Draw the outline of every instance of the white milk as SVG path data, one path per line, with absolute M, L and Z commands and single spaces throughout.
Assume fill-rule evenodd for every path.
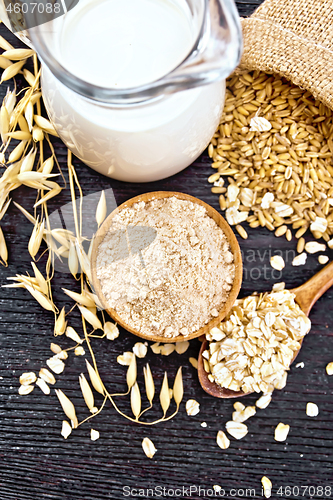
M 47 109 L 59 134 L 69 148 L 84 162 L 99 172 L 117 179 L 135 182 L 145 182 L 165 178 L 183 169 L 195 160 L 205 148 L 215 131 L 221 113 L 224 96 L 224 81 L 180 92 L 136 105 L 113 106 L 100 104 L 83 98 L 60 83 L 47 68 L 43 65 L 42 86 Z M 72 73 L 87 82 L 100 86 L 118 89 L 134 87 L 150 83 L 162 77 L 180 65 L 191 49 L 197 35 L 193 26 L 184 0 L 80 0 L 79 4 L 65 16 L 57 50 L 59 62 Z

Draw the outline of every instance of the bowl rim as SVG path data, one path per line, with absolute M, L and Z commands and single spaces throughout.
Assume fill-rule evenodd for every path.
M 193 196 L 181 192 L 171 191 L 155 191 L 135 196 L 120 205 L 108 215 L 93 237 L 90 265 L 91 265 L 92 286 L 101 304 L 112 319 L 127 331 L 139 337 L 149 341 L 168 343 L 174 343 L 194 339 L 206 333 L 221 322 L 225 318 L 235 302 L 239 293 L 241 287 L 243 270 L 242 257 L 238 241 L 231 227 L 218 211 L 205 202 Z M 141 201 L 149 202 L 155 199 L 169 198 L 170 197 L 176 197 L 180 199 L 190 201 L 205 207 L 208 215 L 214 220 L 223 231 L 229 243 L 230 249 L 234 256 L 235 271 L 235 275 L 233 283 L 227 299 L 217 317 L 213 318 L 205 325 L 195 332 L 185 336 L 180 334 L 176 337 L 168 338 L 161 335 L 151 335 L 140 332 L 125 323 L 119 315 L 113 309 L 109 307 L 103 293 L 96 271 L 96 262 L 99 245 L 102 243 L 114 217 L 121 211 Z

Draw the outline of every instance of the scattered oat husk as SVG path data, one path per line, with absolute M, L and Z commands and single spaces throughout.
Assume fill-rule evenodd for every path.
M 133 355 L 128 368 L 126 377 L 128 388 L 129 391 L 135 383 L 137 378 L 137 368 L 136 357 L 134 353 Z
M 83 373 L 79 376 L 79 381 L 82 394 L 86 404 L 91 413 L 93 413 L 93 414 L 97 412 L 97 409 L 94 404 L 94 398 L 93 393 L 90 386 Z
M 54 376 L 50 371 L 45 368 L 41 368 L 39 372 L 39 377 L 45 381 L 46 383 L 54 385 L 56 382 L 56 380 Z
M 142 443 L 142 447 L 144 452 L 148 458 L 153 458 L 157 450 L 154 445 L 154 443 L 147 437 L 143 439 Z
M 73 404 L 68 397 L 64 394 L 62 390 L 58 389 L 55 390 L 55 391 L 63 410 L 67 417 L 71 420 L 73 428 L 76 428 L 78 425 L 78 420 L 76 416 L 76 413 L 75 408 Z
M 143 367 L 144 379 L 145 383 L 145 387 L 147 398 L 150 404 L 152 405 L 152 403 L 155 393 L 155 386 L 149 364 L 147 362 L 146 367 Z
M 63 420 L 62 425 L 61 435 L 66 439 L 68 438 L 72 431 L 72 428 L 69 422 L 65 420 Z
M 85 355 L 85 351 L 83 347 L 81 346 L 77 346 L 74 350 L 74 354 L 77 356 L 83 356 Z
M 320 252 L 325 252 L 326 250 L 326 246 L 325 244 L 321 244 L 317 242 L 311 241 L 312 242 L 307 242 L 305 245 L 305 251 L 308 253 L 312 254 Z
M 34 386 L 32 385 L 21 385 L 18 390 L 19 395 L 27 395 L 31 393 L 34 389 Z
M 165 356 L 169 356 L 171 353 L 175 351 L 175 344 L 169 343 L 167 344 L 163 344 L 160 348 L 160 354 Z
M 306 406 L 306 412 L 307 416 L 314 417 L 316 417 L 319 413 L 319 409 L 317 405 L 315 403 L 309 402 Z
M 305 252 L 298 254 L 293 260 L 292 263 L 293 266 L 298 266 L 305 265 L 307 260 L 307 253 Z
M 98 226 L 98 227 L 102 224 L 105 219 L 107 212 L 107 207 L 104 189 L 101 193 L 99 201 L 97 206 L 96 213 L 96 219 Z
M 160 402 L 164 415 L 165 416 L 168 409 L 170 405 L 170 398 L 168 382 L 167 373 L 165 371 L 163 381 L 160 393 Z
M 233 412 L 232 416 L 232 420 L 235 422 L 239 422 L 241 423 L 247 420 L 256 414 L 256 410 L 255 406 L 248 406 L 241 410 L 242 411 L 237 411 Z
M 154 354 L 160 354 L 161 352 L 162 347 L 158 341 L 157 343 L 155 343 L 150 346 L 152 351 L 153 351 Z
M 138 342 L 133 346 L 133 353 L 139 358 L 143 358 L 146 356 L 147 352 L 147 347 L 144 343 Z
M 226 429 L 230 435 L 231 435 L 237 440 L 241 439 L 246 436 L 248 432 L 248 428 L 245 424 L 232 421 L 228 421 L 226 424 Z
M 269 393 L 262 395 L 256 402 L 256 406 L 261 409 L 263 409 L 267 408 L 270 403 L 272 399 L 272 397 L 271 393 Z
M 131 403 L 131 408 L 136 420 L 138 420 L 141 410 L 141 397 L 139 387 L 137 382 L 135 382 L 133 386 L 131 388 L 131 397 L 130 395 Z
M 263 476 L 261 480 L 262 486 L 263 486 L 264 494 L 265 498 L 269 498 L 271 497 L 272 483 L 268 477 L 264 476 Z
M 36 384 L 42 391 L 45 395 L 49 395 L 50 393 L 50 388 L 47 384 L 45 380 L 41 378 L 38 378 L 36 382 Z
M 91 365 L 87 359 L 86 362 L 86 363 L 89 375 L 92 385 L 95 389 L 98 392 L 103 395 L 104 395 L 104 389 L 103 385 L 99 376 L 95 370 Z
M 58 354 L 61 352 L 62 352 L 62 348 L 57 344 L 53 343 L 50 344 L 50 349 L 53 353 Z
M 69 326 L 67 326 L 66 331 L 65 333 L 67 337 L 71 339 L 75 342 L 79 344 L 82 344 L 84 341 L 85 340 L 80 338 L 80 337 L 73 327 Z
M 333 362 L 331 362 L 327 364 L 326 369 L 326 373 L 329 375 L 333 375 Z
M 105 322 L 104 325 L 103 329 L 107 339 L 112 341 L 119 337 L 119 333 L 120 333 L 118 328 L 114 323 L 110 322 Z
M 132 360 L 135 355 L 133 352 L 127 351 L 117 357 L 117 362 L 123 366 L 128 366 L 130 365 Z
M 189 341 L 185 341 L 181 342 L 177 342 L 175 345 L 175 350 L 177 353 L 178 354 L 182 354 L 186 352 L 190 344 Z
M 275 433 L 274 438 L 276 441 L 282 442 L 286 440 L 290 429 L 290 426 L 286 424 L 284 424 L 280 422 L 275 429 Z
M 285 268 L 285 263 L 283 257 L 279 255 L 275 255 L 271 257 L 270 262 L 271 266 L 275 269 L 279 271 L 280 271 Z
M 186 409 L 187 415 L 192 416 L 193 416 L 197 415 L 200 411 L 200 405 L 197 401 L 193 399 L 189 399 L 186 403 L 185 407 Z
M 61 374 L 64 371 L 65 365 L 63 361 L 57 357 L 59 355 L 55 355 L 47 360 L 46 363 L 51 370 L 55 373 L 57 374 Z
M 229 448 L 230 444 L 230 441 L 226 435 L 221 429 L 220 431 L 218 431 L 216 439 L 218 445 L 221 449 L 225 449 Z
M 190 357 L 189 360 L 190 364 L 196 369 L 198 369 L 198 360 L 196 358 Z
M 183 367 L 180 367 L 177 372 L 174 382 L 173 391 L 173 397 L 177 405 L 178 406 L 179 406 L 183 398 L 184 391 L 183 389 L 182 368 Z
M 90 432 L 91 438 L 91 440 L 94 441 L 98 440 L 100 436 L 100 435 L 99 431 L 92 429 L 91 430 L 91 434 Z
M 329 259 L 329 257 L 325 255 L 320 255 L 318 258 L 318 260 L 319 264 L 324 265 L 328 263 Z
M 19 381 L 21 385 L 26 385 L 24 386 L 30 385 L 36 382 L 37 378 L 36 374 L 33 372 L 28 372 L 24 373 L 20 376 Z

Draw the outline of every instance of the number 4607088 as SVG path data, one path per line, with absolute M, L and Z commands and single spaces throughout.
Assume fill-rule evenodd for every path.
M 18 14 L 20 13 L 27 14 L 28 12 L 32 13 L 36 10 L 37 12 L 41 14 L 45 12 L 49 14 L 53 13 L 58 14 L 61 12 L 61 7 L 60 3 L 49 3 L 51 2 L 45 4 L 41 2 L 35 2 L 27 3 L 21 2 L 23 3 L 9 3 L 6 8 L 6 12 Z
M 286 487 L 280 486 L 277 492 L 277 495 L 289 497 L 297 497 L 301 496 L 306 497 L 313 497 L 315 496 L 320 497 L 324 497 L 326 498 L 331 496 L 332 490 L 332 486 L 284 486 Z

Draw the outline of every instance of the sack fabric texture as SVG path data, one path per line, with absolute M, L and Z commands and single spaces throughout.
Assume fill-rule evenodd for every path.
M 243 18 L 242 23 L 244 46 L 240 69 L 259 70 L 269 73 L 276 73 L 291 81 L 296 85 L 311 92 L 314 97 L 333 109 L 333 0 L 267 0 L 248 18 Z

